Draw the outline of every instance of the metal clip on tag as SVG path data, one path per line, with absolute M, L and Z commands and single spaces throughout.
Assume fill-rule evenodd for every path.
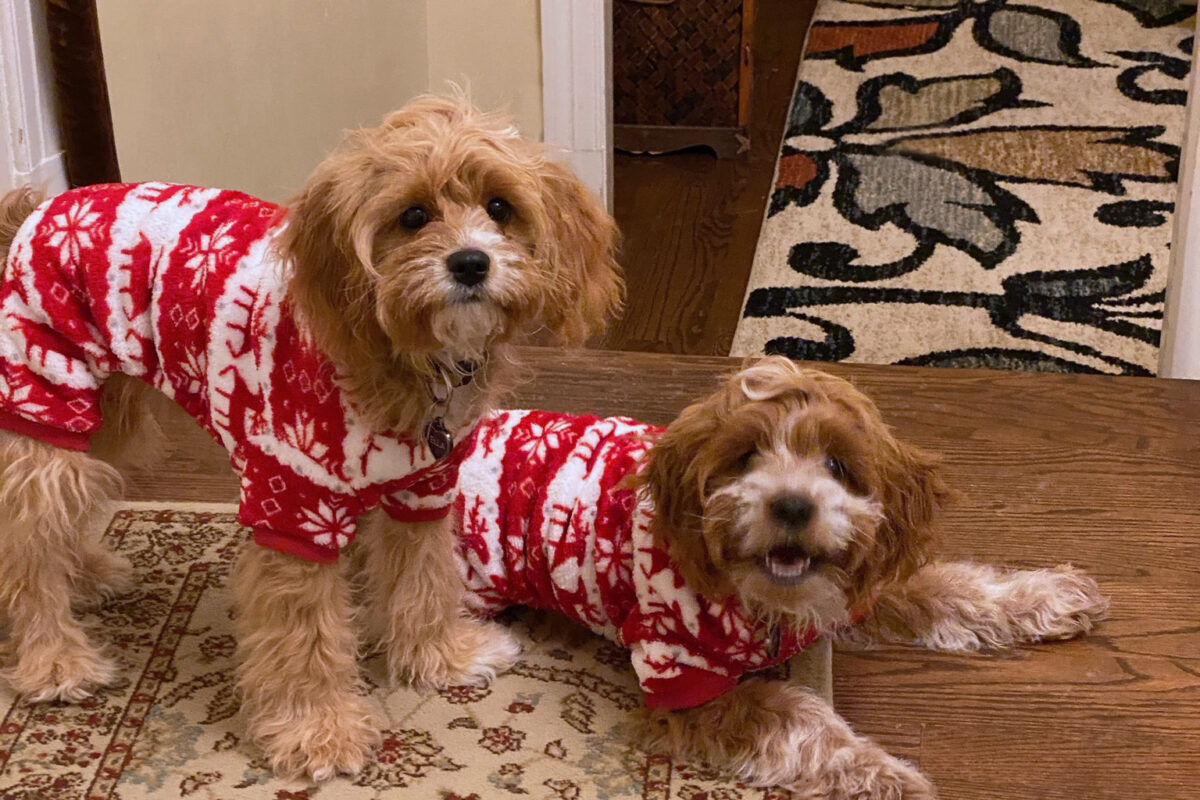
M 440 461 L 450 454 L 454 446 L 454 438 L 444 424 L 444 415 L 439 414 L 426 424 L 423 432 L 425 441 L 434 459 Z M 446 371 L 438 367 L 437 371 L 443 382 L 445 394 L 441 398 L 430 383 L 428 389 L 433 399 L 435 408 L 447 409 L 453 392 L 454 385 Z

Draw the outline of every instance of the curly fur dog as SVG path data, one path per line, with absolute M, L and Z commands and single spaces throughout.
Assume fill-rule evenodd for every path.
M 236 192 L 152 183 L 86 187 L 38 203 L 29 190 L 9 194 L 0 207 L 0 246 L 7 254 L 0 295 L 0 608 L 8 619 L 16 661 L 4 673 L 15 688 L 35 700 L 76 700 L 113 677 L 113 667 L 72 616 L 71 604 L 116 591 L 128 577 L 128 563 L 81 536 L 86 516 L 119 488 L 118 473 L 89 449 L 102 421 L 101 391 L 110 376 L 133 375 L 177 401 L 226 447 L 243 482 L 239 519 L 255 532 L 233 575 L 241 661 L 238 678 L 252 735 L 264 746 L 277 773 L 323 778 L 362 767 L 377 736 L 369 707 L 356 691 L 358 631 L 340 552 L 363 527 L 374 531 L 363 619 L 372 644 L 383 650 L 393 675 L 431 686 L 485 680 L 512 663 L 518 650 L 504 629 L 465 616 L 447 516 L 465 434 L 511 378 L 510 341 L 541 329 L 578 343 L 618 306 L 623 286 L 614 259 L 615 225 L 582 185 L 499 118 L 479 113 L 458 100 L 420 98 L 371 129 L 358 130 L 318 167 L 287 210 Z M 108 439 L 136 447 L 137 393 L 123 383 L 104 429 Z
M 792 788 L 805 798 L 932 798 L 934 788 L 917 770 L 852 731 L 822 699 L 788 682 L 741 678 L 795 654 L 820 634 L 869 642 L 906 642 L 953 652 L 1006 649 L 1019 643 L 1070 637 L 1088 631 L 1108 606 L 1092 579 L 1068 566 L 1022 571 L 931 559 L 931 521 L 948 494 L 933 456 L 894 437 L 871 402 L 844 380 L 771 356 L 729 377 L 713 395 L 687 408 L 665 431 L 633 420 L 525 411 L 494 412 L 478 426 L 462 465 L 453 518 L 460 534 L 460 566 L 475 609 L 487 615 L 513 604 L 555 609 L 628 648 L 646 701 L 645 736 L 649 747 L 723 766 L 751 784 Z

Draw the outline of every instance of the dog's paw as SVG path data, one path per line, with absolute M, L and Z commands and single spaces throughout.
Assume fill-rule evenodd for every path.
M 820 767 L 821 773 L 813 780 L 791 787 L 796 798 L 831 800 L 936 800 L 937 794 L 933 784 L 913 766 L 870 743 L 861 743 L 835 752 L 829 760 Z
M 18 662 L 2 674 L 16 692 L 23 694 L 29 702 L 39 703 L 58 700 L 77 703 L 92 694 L 95 689 L 113 682 L 115 671 L 113 664 L 88 643 L 65 640 L 52 646 L 37 648 L 27 647 L 18 649 Z
M 250 730 L 264 750 L 274 773 L 280 778 L 293 779 L 307 776 L 318 782 L 324 782 L 340 774 L 358 774 L 365 766 L 381 739 L 371 708 L 366 701 L 355 695 L 348 695 L 338 703 L 331 703 L 275 718 L 268 716 L 252 721 Z
M 1103 619 L 1110 603 L 1101 592 L 1095 580 L 1085 573 L 1069 565 L 1061 565 L 1053 569 L 1032 572 L 1023 592 L 1016 594 L 1013 599 L 1015 604 L 1011 611 L 1014 622 L 1027 641 L 1039 641 L 1069 639 L 1089 632 L 1097 620 Z
M 1108 603 L 1093 578 L 1066 564 L 1052 569 L 1010 570 L 963 562 L 938 565 L 915 596 L 929 609 L 923 616 L 906 619 L 906 624 L 914 627 L 922 644 L 934 650 L 952 652 L 1005 651 L 1017 645 L 1052 640 L 1071 638 L 1088 632 L 1107 610 Z
M 407 679 L 420 688 L 443 688 L 456 685 L 487 685 L 499 674 L 511 668 L 520 657 L 521 647 L 506 628 L 496 623 L 460 617 L 441 637 L 401 649 L 396 648 L 390 653 L 389 664 L 394 678 Z
M 132 566 L 127 559 L 106 549 L 99 547 L 88 552 L 72 588 L 75 603 L 82 607 L 95 606 L 127 590 L 132 583 Z
M 460 662 L 462 667 L 456 674 L 451 675 L 452 684 L 470 683 L 484 685 L 491 683 L 497 675 L 507 671 L 515 665 L 521 655 L 521 647 L 508 629 L 498 623 L 470 620 L 471 634 L 467 636 L 468 648 L 463 654 L 464 662 Z

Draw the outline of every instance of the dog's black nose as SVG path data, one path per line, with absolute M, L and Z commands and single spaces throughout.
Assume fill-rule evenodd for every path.
M 776 497 L 770 502 L 770 512 L 773 518 L 783 524 L 793 528 L 798 528 L 807 524 L 812 518 L 815 509 L 812 502 L 808 498 L 794 494 L 784 494 Z
M 466 286 L 475 286 L 486 279 L 490 265 L 490 259 L 486 252 L 471 248 L 457 251 L 449 255 L 446 260 L 447 266 L 454 277 L 455 281 Z

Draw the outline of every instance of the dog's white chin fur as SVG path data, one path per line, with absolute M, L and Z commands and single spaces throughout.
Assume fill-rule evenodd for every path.
M 768 618 L 787 618 L 797 629 L 814 629 L 827 633 L 850 622 L 850 613 L 847 607 L 846 593 L 836 580 L 826 575 L 816 572 L 805 578 L 802 583 L 788 590 L 790 595 L 787 607 L 783 608 L 763 602 L 760 598 L 777 589 L 766 574 L 753 574 L 744 580 L 741 591 L 744 599 L 759 614 Z
M 506 332 L 507 324 L 506 314 L 491 301 L 484 299 L 479 301 L 459 303 L 446 306 L 433 317 L 431 327 L 433 335 L 440 344 L 457 358 L 482 359 L 489 343 Z

